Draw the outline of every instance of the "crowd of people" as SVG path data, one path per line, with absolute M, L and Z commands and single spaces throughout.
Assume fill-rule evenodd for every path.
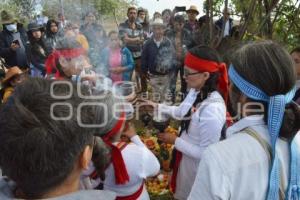
M 119 25 L 117 30 L 106 31 L 98 22 L 96 13 L 89 11 L 83 17 L 82 22 L 68 20 L 60 13 L 57 20 L 53 19 L 29 22 L 26 30 L 10 12 L 1 11 L 2 31 L 0 35 L 0 57 L 3 62 L 1 82 L 0 135 L 0 167 L 2 174 L 0 181 L 0 199 L 89 199 L 146 200 L 150 198 L 145 185 L 145 179 L 157 175 L 160 169 L 160 163 L 153 153 L 146 147 L 137 133 L 130 117 L 134 111 L 133 103 L 114 93 L 113 84 L 135 81 L 138 93 L 148 96 L 141 101 L 144 105 L 151 106 L 155 114 L 180 121 L 178 135 L 164 132 L 157 135 L 159 141 L 173 145 L 172 175 L 170 179 L 170 189 L 176 200 L 242 199 L 273 200 L 282 199 L 295 200 L 300 199 L 300 65 L 300 48 L 296 47 L 289 53 L 283 46 L 273 41 L 250 42 L 236 48 L 226 64 L 216 50 L 197 40 L 199 31 L 207 21 L 206 15 L 197 19 L 199 12 L 196 6 L 176 7 L 172 10 L 166 9 L 162 13 L 156 12 L 150 20 L 146 9 L 132 6 L 127 9 L 127 20 Z M 230 10 L 224 9 L 222 18 L 216 21 L 215 26 L 226 37 L 232 37 L 233 21 L 230 17 Z M 128 137 L 130 144 L 121 140 L 121 136 Z M 148 98 L 149 90 L 152 98 Z M 179 99 L 177 90 L 181 95 Z
M 0 36 L 0 56 L 4 59 L 7 69 L 14 67 L 19 67 L 22 71 L 30 69 L 30 75 L 33 77 L 48 77 L 54 74 L 45 66 L 47 58 L 51 57 L 52 51 L 59 48 L 57 44 L 59 40 L 63 40 L 67 38 L 71 38 L 76 40 L 86 52 L 85 55 L 93 70 L 105 76 L 110 78 L 113 82 L 133 80 L 137 83 L 138 92 L 147 94 L 148 89 L 148 85 L 151 86 L 153 93 L 157 94 L 158 101 L 163 102 L 167 96 L 172 98 L 168 100 L 175 103 L 176 97 L 180 95 L 182 101 L 187 92 L 186 84 L 183 78 L 183 63 L 185 55 L 190 48 L 203 43 L 197 40 L 197 35 L 199 30 L 203 26 L 206 16 L 202 16 L 197 20 L 199 13 L 196 6 L 192 6 L 186 10 L 176 6 L 174 10 L 166 9 L 162 13 L 156 12 L 150 21 L 148 11 L 143 8 L 129 7 L 127 14 L 128 19 L 119 25 L 118 30 L 111 30 L 107 33 L 103 26 L 98 22 L 96 12 L 88 11 L 83 17 L 83 22 L 67 20 L 60 12 L 57 19 L 42 18 L 41 16 L 29 23 L 26 30 L 22 24 L 10 13 L 4 10 L 1 14 L 3 29 Z M 232 20 L 229 16 L 229 12 L 224 12 L 224 16 L 216 22 L 216 26 L 222 31 L 223 21 L 226 22 L 224 36 L 229 36 L 232 29 Z M 180 92 L 176 92 L 177 75 L 180 74 Z M 184 10 L 188 16 L 187 21 L 182 13 Z

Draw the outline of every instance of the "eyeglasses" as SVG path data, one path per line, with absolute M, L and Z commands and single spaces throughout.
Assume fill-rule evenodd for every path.
M 192 73 L 185 69 L 184 70 L 184 76 L 186 76 L 186 77 L 198 74 L 202 73 L 200 72 L 194 72 Z

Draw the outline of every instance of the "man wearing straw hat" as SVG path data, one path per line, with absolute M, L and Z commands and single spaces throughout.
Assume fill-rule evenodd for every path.
M 19 26 L 18 25 L 17 21 L 14 16 L 10 13 L 4 10 L 1 13 L 1 22 L 3 26 L 3 30 L 0 34 L 0 56 L 4 58 L 6 63 L 8 67 L 18 66 L 23 69 L 28 68 L 28 64 L 26 56 L 25 46 L 28 40 L 27 39 L 26 33 L 24 29 Z
M 199 14 L 199 12 L 196 6 L 195 5 L 191 5 L 189 9 L 187 10 L 186 11 L 186 12 L 188 16 L 188 21 L 186 21 L 186 23 L 184 27 L 185 28 L 189 30 L 189 31 L 193 33 L 198 27 L 198 25 L 197 18 L 196 18 Z
M 2 81 L 3 87 L 4 85 L 3 103 L 5 103 L 11 95 L 13 92 L 15 87 L 20 84 L 25 80 L 24 72 L 23 72 L 18 68 L 20 67 L 15 66 L 10 68 L 9 68 L 7 72 L 6 73 L 5 77 Z

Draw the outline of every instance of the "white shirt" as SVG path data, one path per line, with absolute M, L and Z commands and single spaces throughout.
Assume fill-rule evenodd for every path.
M 230 34 L 230 24 L 228 19 L 225 24 L 224 33 L 224 37 L 231 35 Z
M 156 44 L 157 48 L 159 48 L 161 43 L 162 43 L 163 39 L 162 37 L 162 39 L 158 41 L 154 38 L 154 43 Z
M 228 128 L 227 133 L 230 137 L 223 141 L 208 147 L 204 153 L 200 164 L 194 185 L 188 199 L 191 200 L 211 200 L 215 199 L 222 200 L 228 199 L 235 200 L 265 200 L 268 186 L 270 164 L 268 155 L 256 139 L 249 135 L 242 132 L 242 130 L 249 127 L 259 134 L 259 136 L 270 144 L 270 139 L 267 127 L 261 115 L 256 115 L 244 118 Z M 276 150 L 281 166 L 284 190 L 286 190 L 288 184 L 289 164 L 289 154 L 288 143 L 283 140 L 279 139 L 277 143 Z M 297 137 L 299 143 L 300 145 L 300 137 Z
M 175 198 L 180 200 L 183 199 L 187 199 L 193 184 L 200 160 L 205 149 L 210 145 L 219 141 L 221 134 L 222 127 L 224 126 L 226 118 L 226 109 L 224 101 L 221 95 L 217 92 L 212 92 L 209 97 L 202 102 L 199 108 L 192 114 L 189 128 L 187 134 L 185 130 L 180 137 L 175 140 L 175 148 L 180 151 L 183 155 L 177 176 Z M 196 98 L 198 93 L 195 89 L 191 89 L 184 101 L 178 106 L 168 106 L 160 104 L 158 107 L 158 111 L 164 114 L 167 114 L 176 119 L 183 119 L 186 114 L 190 109 Z
M 127 171 L 130 178 L 129 182 L 123 185 L 115 185 L 115 176 L 114 171 L 112 163 L 105 172 L 104 190 L 114 191 L 118 196 L 126 196 L 131 195 L 137 191 L 140 187 L 144 180 L 148 177 L 157 175 L 160 169 L 160 165 L 159 162 L 155 156 L 143 143 L 137 135 L 131 138 L 132 143 L 129 144 L 121 151 Z M 138 199 L 141 200 L 150 200 L 149 196 L 145 186 L 144 187 L 143 192 Z

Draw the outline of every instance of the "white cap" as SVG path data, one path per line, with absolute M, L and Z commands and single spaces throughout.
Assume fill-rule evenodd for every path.
M 165 27 L 165 24 L 164 24 L 162 19 L 160 18 L 156 18 L 151 24 L 151 26 L 161 26 Z

